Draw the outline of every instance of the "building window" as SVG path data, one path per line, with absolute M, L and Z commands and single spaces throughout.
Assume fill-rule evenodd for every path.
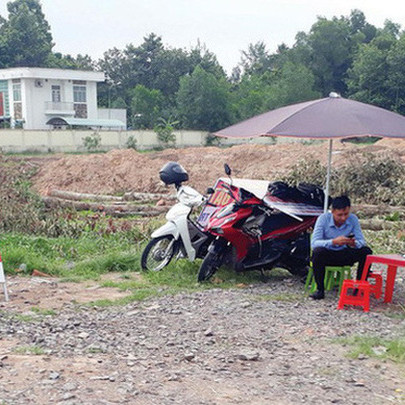
M 57 102 L 57 103 L 61 102 L 61 87 L 58 85 L 52 85 L 51 89 L 52 91 L 52 102 Z
M 75 103 L 85 103 L 87 102 L 86 97 L 86 86 L 73 85 L 73 98 Z
M 20 102 L 22 101 L 21 92 L 21 84 L 19 83 L 13 83 L 13 100 L 16 102 Z
M 73 97 L 75 114 L 75 118 L 88 118 L 87 107 L 87 96 L 86 81 L 74 80 L 73 83 Z

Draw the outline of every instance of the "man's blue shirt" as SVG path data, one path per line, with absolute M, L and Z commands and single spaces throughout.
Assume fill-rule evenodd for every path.
M 356 215 L 350 214 L 345 223 L 339 227 L 336 226 L 331 212 L 327 212 L 319 216 L 315 224 L 311 242 L 312 249 L 319 247 L 322 247 L 333 250 L 341 250 L 346 248 L 346 246 L 333 245 L 332 240 L 339 236 L 347 236 L 353 232 L 356 243 L 356 248 L 360 248 L 366 245 L 365 240 L 360 227 L 359 221 Z

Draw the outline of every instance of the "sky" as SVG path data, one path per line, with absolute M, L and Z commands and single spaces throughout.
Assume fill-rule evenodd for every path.
M 218 61 L 228 73 L 240 62 L 241 50 L 247 50 L 249 44 L 263 41 L 270 52 L 274 52 L 279 44 L 284 42 L 289 46 L 293 45 L 295 36 L 298 31 L 308 32 L 311 26 L 319 16 L 330 18 L 334 16 L 349 15 L 351 10 L 357 8 L 364 12 L 367 21 L 381 28 L 385 20 L 389 19 L 405 28 L 405 2 L 401 0 L 220 0 L 41 0 L 42 9 L 50 25 L 55 45 L 54 51 L 72 55 L 87 54 L 96 59 L 100 58 L 106 50 L 115 47 L 122 49 L 128 44 L 140 45 L 146 35 L 153 32 L 161 37 L 165 46 L 190 49 L 199 41 L 217 56 Z M 0 15 L 7 18 L 6 0 L 0 0 Z

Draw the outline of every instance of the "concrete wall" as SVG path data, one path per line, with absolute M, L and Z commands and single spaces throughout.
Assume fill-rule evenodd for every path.
M 29 152 L 77 152 L 86 151 L 84 144 L 84 138 L 96 133 L 96 131 L 64 130 L 47 130 L 0 129 L 0 145 L 1 151 L 14 153 Z M 152 149 L 160 146 L 156 134 L 152 131 L 98 131 L 101 138 L 101 144 L 99 150 L 105 151 L 117 148 L 126 148 L 128 139 L 131 137 L 136 140 L 137 149 L 142 150 Z M 176 131 L 176 147 L 205 146 L 207 133 L 200 131 Z M 238 140 L 225 138 L 219 138 L 221 145 L 246 144 L 271 144 L 275 142 L 273 138 L 262 137 L 253 139 L 242 139 Z M 286 138 L 278 138 L 277 142 L 289 142 L 295 140 Z

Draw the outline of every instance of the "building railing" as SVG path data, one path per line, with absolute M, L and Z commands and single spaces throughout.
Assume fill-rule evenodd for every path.
M 45 102 L 45 109 L 48 111 L 74 111 L 74 109 L 73 102 L 56 102 L 49 101 Z

